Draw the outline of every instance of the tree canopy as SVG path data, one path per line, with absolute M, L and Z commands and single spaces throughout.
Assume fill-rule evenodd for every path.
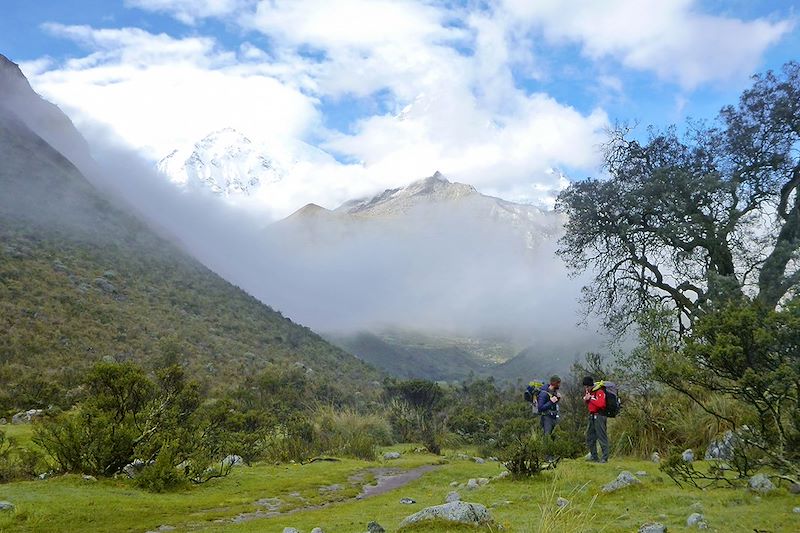
M 675 311 L 678 328 L 682 333 L 704 312 L 732 299 L 752 298 L 773 309 L 794 290 L 800 280 L 797 262 L 800 233 L 800 64 L 791 61 L 778 73 L 770 72 L 755 76 L 752 87 L 743 92 L 737 104 L 724 107 L 713 122 L 688 121 L 684 128 L 649 129 L 646 140 L 636 140 L 628 127 L 619 126 L 612 130 L 603 151 L 607 178 L 573 182 L 558 198 L 557 209 L 567 215 L 566 232 L 560 242 L 559 254 L 576 273 L 592 271 L 595 281 L 583 291 L 589 307 L 607 317 L 608 324 L 621 332 L 634 321 L 637 313 L 658 302 Z

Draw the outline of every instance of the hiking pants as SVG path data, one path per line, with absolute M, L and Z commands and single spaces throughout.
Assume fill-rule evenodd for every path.
M 609 448 L 607 432 L 607 417 L 599 414 L 590 414 L 586 435 L 586 440 L 592 460 L 598 460 L 597 443 L 599 442 L 602 453 L 602 460 L 607 461 L 609 454 Z
M 540 424 L 545 436 L 552 434 L 557 423 L 557 417 L 546 414 L 542 414 L 540 417 Z

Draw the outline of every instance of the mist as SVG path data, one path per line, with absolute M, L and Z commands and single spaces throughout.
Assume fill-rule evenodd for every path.
M 339 334 L 396 329 L 460 336 L 503 338 L 518 345 L 558 347 L 568 353 L 602 341 L 595 325 L 577 326 L 582 316 L 578 299 L 584 280 L 570 278 L 561 260 L 555 255 L 555 238 L 547 235 L 531 246 L 522 235 L 501 224 L 479 219 L 472 213 L 444 204 L 432 204 L 390 219 L 361 219 L 329 212 L 320 217 L 299 215 L 277 222 L 265 212 L 237 209 L 210 193 L 174 186 L 147 161 L 120 142 L 109 129 L 101 125 L 83 122 L 78 124 L 89 147 L 73 138 L 78 132 L 70 127 L 44 129 L 33 126 L 48 142 L 67 156 L 95 187 L 125 204 L 163 236 L 170 238 L 212 270 L 286 316 L 321 333 Z M 409 182 L 421 177 L 409 176 Z

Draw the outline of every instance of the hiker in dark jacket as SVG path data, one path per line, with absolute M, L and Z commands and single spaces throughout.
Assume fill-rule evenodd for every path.
M 558 416 L 560 396 L 559 390 L 561 381 L 560 376 L 554 375 L 550 377 L 549 384 L 544 384 L 538 394 L 537 403 L 537 410 L 540 416 L 540 424 L 545 435 L 551 435 L 558 421 Z
M 595 462 L 606 463 L 609 455 L 609 447 L 607 431 L 607 417 L 605 416 L 606 400 L 605 392 L 600 384 L 596 384 L 593 377 L 587 375 L 583 380 L 584 389 L 585 393 L 583 398 L 587 406 L 589 413 L 589 418 L 586 435 L 586 440 L 590 455 L 590 461 Z M 597 446 L 598 441 L 602 452 L 602 457 L 598 457 Z

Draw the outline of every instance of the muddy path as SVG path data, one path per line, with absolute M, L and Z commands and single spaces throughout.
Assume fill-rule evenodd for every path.
M 224 523 L 240 523 L 260 519 L 291 515 L 302 512 L 325 509 L 329 507 L 366 499 L 387 493 L 400 488 L 418 479 L 428 472 L 435 470 L 440 465 L 425 465 L 409 470 L 394 468 L 379 467 L 366 469 L 347 478 L 350 484 L 360 484 L 370 475 L 375 477 L 372 482 L 362 485 L 361 491 L 357 496 L 314 505 L 300 505 L 284 511 L 279 510 L 286 504 L 305 500 L 297 493 L 290 494 L 284 499 L 275 497 L 262 499 L 253 503 L 260 508 L 252 512 L 242 513 L 231 519 L 222 519 L 213 521 L 217 524 Z M 319 491 L 334 491 L 342 489 L 341 485 L 334 485 L 326 487 L 320 487 Z

